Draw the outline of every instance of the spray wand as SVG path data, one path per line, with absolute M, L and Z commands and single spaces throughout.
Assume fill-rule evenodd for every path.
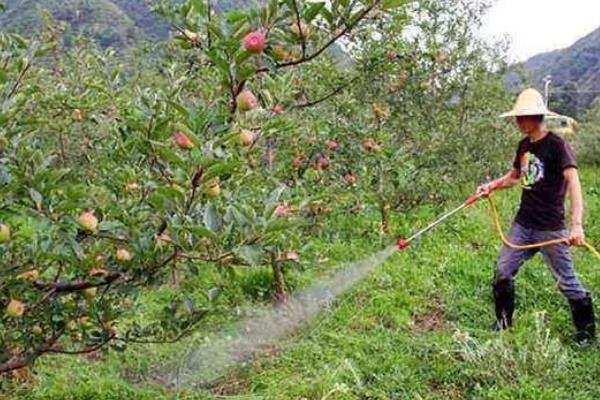
M 397 241 L 397 246 L 400 251 L 403 251 L 407 249 L 412 241 L 418 238 L 444 222 L 452 216 L 458 213 L 464 209 L 476 203 L 481 198 L 487 194 L 483 193 L 478 193 L 472 195 L 464 202 L 458 207 L 444 214 L 439 217 L 433 222 L 424 228 L 415 233 L 407 238 L 402 238 Z
M 458 207 L 442 215 L 429 225 L 407 238 L 402 238 L 397 241 L 397 247 L 401 252 L 409 248 L 411 242 L 431 230 L 445 221 L 452 216 L 464 209 L 474 204 L 482 198 L 487 198 L 489 205 L 490 214 L 493 220 L 495 229 L 503 243 L 508 247 L 513 249 L 526 250 L 535 249 L 561 243 L 570 243 L 570 237 L 565 237 L 534 243 L 523 245 L 513 243 L 507 238 L 502 229 L 499 216 L 491 194 L 495 190 L 501 185 L 497 184 L 492 186 L 489 192 L 478 192 L 469 197 L 465 202 Z M 593 245 L 588 242 L 584 241 L 582 246 L 588 249 L 600 262 L 600 252 Z

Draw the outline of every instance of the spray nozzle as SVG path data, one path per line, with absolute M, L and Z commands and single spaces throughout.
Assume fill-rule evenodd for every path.
M 398 249 L 401 251 L 402 251 L 406 250 L 409 246 L 409 241 L 403 238 L 402 238 L 398 240 L 397 245 Z

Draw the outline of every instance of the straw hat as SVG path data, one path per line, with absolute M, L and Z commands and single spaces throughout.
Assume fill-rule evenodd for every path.
M 537 90 L 529 88 L 523 91 L 519 96 L 515 104 L 513 109 L 509 112 L 503 114 L 499 117 L 509 117 L 528 116 L 537 115 L 552 116 L 557 114 L 549 110 L 546 105 L 543 96 Z

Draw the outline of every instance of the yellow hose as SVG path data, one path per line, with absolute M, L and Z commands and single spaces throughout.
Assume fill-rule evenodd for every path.
M 495 228 L 503 243 L 509 248 L 521 250 L 526 250 L 535 249 L 561 243 L 569 243 L 570 238 L 565 238 L 555 239 L 537 243 L 525 245 L 518 245 L 510 242 L 504 233 L 502 228 L 499 215 L 491 194 L 487 197 L 490 213 L 490 214 L 494 222 Z M 588 242 L 584 242 L 583 246 L 586 247 L 600 262 L 600 252 Z

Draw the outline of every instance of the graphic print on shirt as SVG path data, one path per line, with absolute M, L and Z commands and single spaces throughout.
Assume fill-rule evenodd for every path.
M 521 160 L 521 184 L 524 189 L 531 189 L 534 184 L 538 182 L 544 178 L 544 165 L 542 161 L 534 154 L 530 152 L 523 153 Z

